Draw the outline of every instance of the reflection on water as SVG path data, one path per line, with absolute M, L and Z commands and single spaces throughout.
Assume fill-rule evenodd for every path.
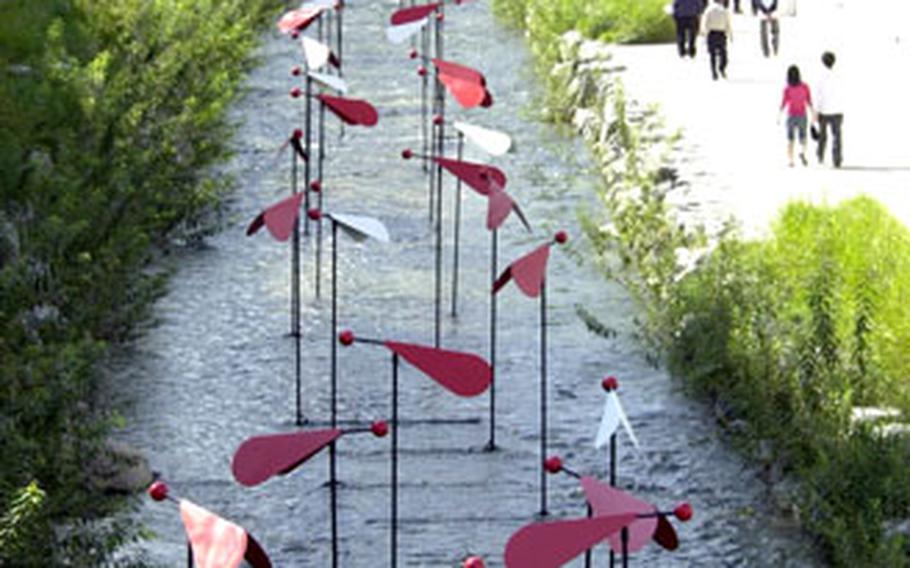
M 300 112 L 286 95 L 294 83 L 288 69 L 301 61 L 295 44 L 270 33 L 261 51 L 263 64 L 250 76 L 248 96 L 233 109 L 239 125 L 235 156 L 227 168 L 238 180 L 232 223 L 203 249 L 187 252 L 155 314 L 161 321 L 114 363 L 113 380 L 118 397 L 130 403 L 125 438 L 145 451 L 176 492 L 241 524 L 258 538 L 278 566 L 328 566 L 327 457 L 319 456 L 290 475 L 247 490 L 233 481 L 229 465 L 234 450 L 247 436 L 293 429 L 293 342 L 288 337 L 288 250 L 262 234 L 246 239 L 245 222 L 288 191 L 288 170 L 271 161 L 277 144 L 289 134 Z M 621 378 L 621 395 L 643 445 L 640 453 L 625 442 L 620 449 L 619 484 L 664 507 L 690 499 L 697 516 L 679 529 L 682 546 L 673 556 L 649 546 L 636 560 L 651 565 L 781 565 L 783 559 L 806 566 L 801 544 L 765 510 L 763 491 L 754 474 L 722 444 L 705 409 L 684 399 L 665 374 L 648 367 L 626 335 L 609 344 L 589 335 L 573 312 L 579 302 L 617 329 L 628 328 L 629 299 L 593 271 L 554 248 L 549 273 L 550 446 L 579 472 L 602 473 L 606 457 L 592 449 L 603 401 L 599 380 L 608 372 Z M 531 519 L 537 507 L 538 446 L 537 433 L 537 304 L 510 287 L 501 294 L 497 398 L 500 451 L 486 454 L 486 399 L 455 399 L 411 368 L 403 368 L 401 410 L 405 419 L 445 418 L 482 420 L 430 425 L 414 422 L 402 428 L 400 559 L 407 566 L 452 566 L 469 552 L 484 555 L 492 566 L 499 565 L 507 537 Z M 387 44 L 382 31 L 394 2 L 356 2 L 346 10 L 346 75 L 352 96 L 369 99 L 381 113 L 376 129 L 345 128 L 343 140 L 330 119 L 325 186 L 328 209 L 380 217 L 393 233 L 391 244 L 341 242 L 339 270 L 340 322 L 364 335 L 422 342 L 432 341 L 433 242 L 426 216 L 426 183 L 416 163 L 400 160 L 400 149 L 419 146 L 418 80 L 405 49 Z M 496 26 L 484 1 L 448 11 L 446 56 L 484 70 L 495 99 L 494 107 L 463 112 L 448 108 L 457 118 L 512 133 L 517 149 L 495 162 L 509 177 L 508 191 L 520 202 L 537 230 L 532 238 L 511 218 L 500 232 L 502 266 L 561 228 L 580 238 L 576 213 L 593 195 L 582 149 L 525 116 L 536 82 L 527 72 L 527 57 L 521 38 Z M 388 553 L 388 439 L 349 435 L 339 442 L 341 558 L 346 566 L 382 566 Z M 487 355 L 488 236 L 483 227 L 486 203 L 465 192 L 459 319 L 444 319 L 443 345 Z M 389 415 L 389 359 L 384 351 L 358 346 L 340 352 L 340 416 L 347 420 L 368 420 Z M 329 301 L 312 299 L 312 248 L 304 250 L 304 354 L 305 414 L 317 422 L 328 417 Z M 179 565 L 184 557 L 182 529 L 176 511 L 168 505 L 145 503 L 141 517 L 160 538 L 148 545 L 150 556 L 167 566 Z M 550 478 L 552 514 L 557 518 L 584 513 L 580 489 L 566 477 Z M 452 209 L 453 184 L 446 182 L 446 216 Z M 487 160 L 468 148 L 466 159 Z

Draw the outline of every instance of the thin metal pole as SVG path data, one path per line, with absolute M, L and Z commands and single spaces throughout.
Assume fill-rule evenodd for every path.
M 540 516 L 548 515 L 547 506 L 547 485 L 546 472 L 544 465 L 547 449 L 547 360 L 546 355 L 547 351 L 546 334 L 546 282 L 541 284 L 540 301 L 540 426 L 540 469 L 541 505 Z
M 318 140 L 319 146 L 317 168 L 317 179 L 320 184 L 320 189 L 317 195 L 317 207 L 321 213 L 323 210 L 323 195 L 325 191 L 325 187 L 323 183 L 325 150 L 325 104 L 320 102 L 319 108 L 318 133 Z M 315 271 L 315 295 L 317 299 L 321 298 L 321 267 L 322 237 L 322 220 L 321 215 L 316 221 L 316 248 Z
M 332 251 L 331 260 L 332 266 L 331 271 L 332 283 L 331 320 L 332 336 L 330 342 L 331 346 L 331 401 L 330 412 L 331 428 L 337 428 L 337 342 L 336 338 L 337 334 L 337 224 L 332 220 Z M 332 553 L 332 567 L 338 568 L 338 540 L 337 481 L 337 462 L 335 441 L 332 441 L 329 449 L 330 453 L 330 487 L 331 509 Z
M 421 64 L 427 72 L 421 77 L 421 135 L 423 155 L 425 156 L 429 153 L 428 136 L 428 103 L 427 99 L 428 95 L 428 76 L 429 58 L 428 54 L 429 46 L 429 26 L 425 26 L 421 29 L 420 40 L 420 56 Z M 429 172 L 429 166 L 428 161 L 425 157 L 422 162 L 424 173 Z M 431 200 L 429 214 L 432 218 L 432 201 Z M 432 200 L 432 192 L 428 198 Z
M 299 248 L 300 244 L 299 235 L 299 215 L 298 219 L 295 223 L 291 246 L 292 250 L 291 263 L 290 294 L 290 330 L 289 335 L 294 335 L 297 329 L 297 321 L 298 313 L 297 304 L 299 301 Z M 298 194 L 298 159 L 297 152 L 292 149 L 292 161 L 291 165 L 292 171 L 292 195 Z
M 342 68 L 344 60 L 343 55 L 343 24 L 344 0 L 338 0 L 337 7 L 337 19 L 336 36 L 337 42 L 338 70 L 339 77 L 343 77 L 343 70 Z
M 452 318 L 457 317 L 457 305 L 459 270 L 459 255 L 460 233 L 462 186 L 461 178 L 457 178 L 456 183 L 454 218 L 454 233 L 453 238 L 454 242 L 453 263 L 451 311 Z M 462 161 L 463 153 L 463 134 L 459 132 L 457 138 L 457 159 Z
M 585 558 L 584 562 L 585 568 L 592 568 L 592 548 L 588 548 L 585 553 Z M 589 503 L 586 508 L 587 510 L 587 518 L 592 518 L 593 514 L 593 509 Z
M 489 439 L 485 449 L 488 451 L 496 450 L 495 437 L 495 389 L 496 367 L 496 339 L 497 317 L 497 297 L 495 293 L 490 293 L 490 356 L 491 372 L 489 418 Z M 490 280 L 492 290 L 492 284 L 495 283 L 498 273 L 498 229 L 491 230 L 491 271 Z
M 628 568 L 628 553 L 629 535 L 629 531 L 627 527 L 623 527 L 621 531 L 622 555 L 622 568 Z
M 305 211 L 309 211 L 310 207 L 309 194 L 309 186 L 311 179 L 310 163 L 311 149 L 311 111 L 312 89 L 312 80 L 307 73 L 306 84 L 305 119 L 305 153 L 308 158 L 305 162 L 304 199 L 304 207 Z M 308 216 L 304 215 L 304 230 L 303 235 L 309 236 L 309 220 Z
M 392 357 L 392 432 L 391 449 L 392 453 L 391 464 L 391 509 L 390 514 L 391 536 L 390 551 L 392 568 L 397 568 L 398 513 L 398 389 L 398 354 L 394 353 Z
M 443 178 L 442 165 L 436 164 L 436 271 L 435 294 L 435 347 L 439 348 L 441 344 L 441 315 L 442 293 L 442 231 L 443 217 L 442 198 Z M 436 141 L 437 147 L 436 156 L 444 157 L 444 146 L 445 124 L 444 119 L 445 103 L 443 87 L 437 70 L 435 87 L 436 99 L 436 113 L 443 119 L 439 121 Z M 443 20 L 436 18 L 435 23 L 436 54 L 437 58 L 443 58 Z M 439 14 L 443 14 L 443 7 L 439 6 Z
M 609 482 L 612 487 L 616 487 L 616 464 L 617 460 L 616 457 L 617 445 L 617 434 L 615 433 L 610 436 L 609 455 L 609 463 L 608 467 L 609 477 Z M 609 559 L 610 568 L 615 567 L 615 554 L 611 547 L 609 553 L 610 557 Z
M 187 542 L 187 567 L 189 568 L 193 568 L 194 564 L 194 558 L 191 543 Z

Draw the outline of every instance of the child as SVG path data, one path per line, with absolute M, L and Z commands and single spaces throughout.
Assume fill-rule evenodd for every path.
M 787 109 L 787 119 L 786 128 L 788 143 L 788 159 L 790 168 L 794 165 L 793 158 L 794 140 L 798 132 L 801 146 L 800 159 L 804 166 L 808 164 L 805 154 L 806 150 L 806 134 L 808 118 L 807 112 L 812 109 L 811 95 L 809 87 L 801 81 L 799 69 L 796 65 L 791 65 L 787 72 L 787 85 L 784 90 L 780 111 Z

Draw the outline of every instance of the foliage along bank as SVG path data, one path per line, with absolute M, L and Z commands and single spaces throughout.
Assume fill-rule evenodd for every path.
M 0 565 L 101 565 L 111 561 L 113 551 L 140 532 L 109 520 L 103 529 L 93 520 L 115 508 L 86 475 L 115 416 L 95 400 L 99 381 L 94 365 L 110 343 L 125 340 L 160 289 L 164 278 L 147 270 L 153 253 L 177 238 L 190 238 L 199 230 L 201 214 L 216 204 L 226 182 L 205 177 L 206 168 L 224 158 L 231 127 L 224 113 L 235 97 L 263 25 L 272 20 L 281 3 L 271 0 L 48 0 L 41 2 L 14 0 L 0 5 L 0 292 L 0 513 Z
M 653 113 L 628 105 L 605 46 L 586 41 L 575 31 L 546 46 L 534 45 L 548 34 L 529 31 L 528 36 L 549 89 L 540 104 L 545 118 L 570 124 L 587 139 L 599 164 L 604 183 L 598 192 L 603 210 L 580 212 L 595 260 L 607 277 L 623 283 L 643 313 L 636 331 L 647 350 L 685 382 L 690 391 L 712 403 L 720 422 L 734 435 L 732 440 L 759 463 L 782 511 L 789 512 L 817 539 L 827 559 L 836 565 L 910 566 L 910 542 L 905 533 L 910 510 L 910 436 L 887 433 L 908 428 L 906 424 L 855 420 L 856 410 L 868 407 L 896 409 L 906 422 L 910 407 L 910 231 L 873 200 L 861 197 L 833 207 L 793 203 L 782 212 L 767 239 L 749 242 L 738 237 L 735 224 L 710 237 L 679 222 L 666 200 L 678 173 L 668 166 L 669 143 Z M 605 329 L 593 313 L 580 312 L 593 331 Z M 512 0 L 496 0 L 499 6 L 515 6 Z M 518 2 L 531 11 L 534 1 Z

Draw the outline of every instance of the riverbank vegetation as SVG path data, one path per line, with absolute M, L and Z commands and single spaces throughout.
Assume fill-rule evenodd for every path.
M 215 204 L 226 183 L 204 177 L 206 167 L 224 158 L 231 129 L 224 112 L 235 95 L 262 27 L 281 4 L 272 0 L 198 0 L 193 2 L 128 0 L 13 0 L 0 6 L 0 303 L 0 513 L 0 565 L 105 565 L 124 541 L 140 536 L 140 530 L 112 520 L 93 522 L 123 503 L 104 497 L 88 473 L 115 418 L 97 399 L 99 379 L 94 365 L 110 343 L 125 340 L 163 284 L 163 276 L 147 270 L 153 254 L 177 239 L 190 239 L 201 230 L 200 215 Z
M 707 235 L 680 222 L 666 198 L 678 178 L 667 159 L 674 137 L 663 134 L 654 113 L 628 103 L 603 51 L 589 46 L 576 33 L 542 49 L 556 56 L 545 69 L 552 92 L 545 98 L 560 101 L 557 112 L 544 103 L 545 117 L 571 123 L 590 143 L 604 182 L 598 193 L 603 209 L 580 212 L 594 260 L 607 277 L 622 282 L 641 308 L 635 331 L 645 348 L 695 395 L 707 401 L 735 444 L 757 463 L 773 502 L 815 536 L 825 557 L 836 566 L 910 566 L 910 545 L 903 526 L 910 515 L 910 434 L 899 434 L 910 412 L 910 231 L 873 200 L 862 197 L 830 207 L 794 202 L 784 209 L 764 240 L 744 240 L 731 222 L 717 235 Z M 587 312 L 582 315 L 593 330 L 608 329 Z M 543 34 L 528 34 L 532 43 Z

